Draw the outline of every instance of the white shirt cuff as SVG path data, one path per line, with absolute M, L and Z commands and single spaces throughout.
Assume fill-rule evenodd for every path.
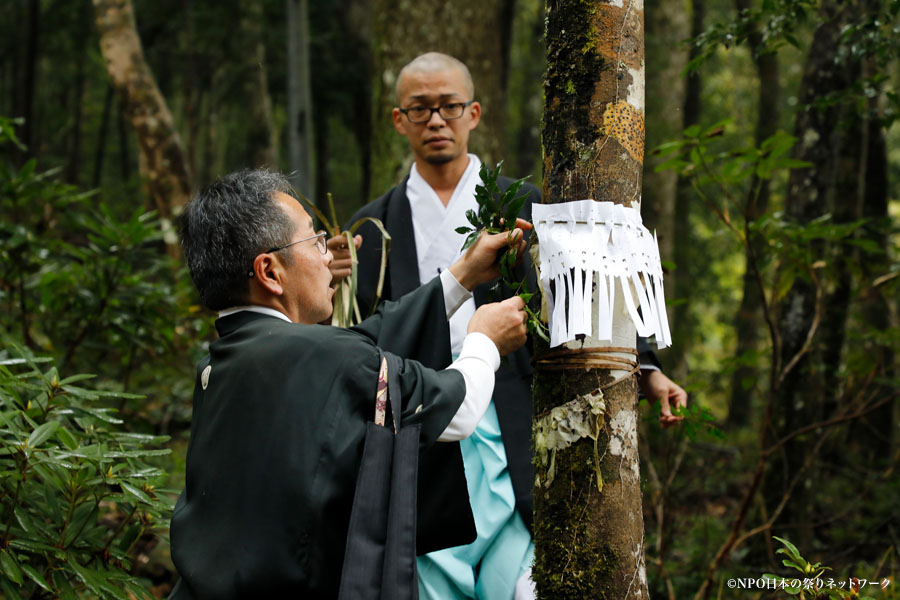
M 446 269 L 441 272 L 440 276 L 444 297 L 448 321 L 455 313 L 466 301 L 472 297 L 472 293 L 464 288 L 451 273 L 449 269 Z
M 466 386 L 466 394 L 462 404 L 447 427 L 438 438 L 439 442 L 459 441 L 466 438 L 472 434 L 488 408 L 492 396 L 495 380 L 494 374 L 500 365 L 500 357 L 497 347 L 484 333 L 474 332 L 466 336 L 459 357 L 447 368 L 459 371 L 463 375 Z

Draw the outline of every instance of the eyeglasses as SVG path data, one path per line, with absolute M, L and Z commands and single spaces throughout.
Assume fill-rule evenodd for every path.
M 277 246 L 269 249 L 264 253 L 271 253 L 279 251 L 299 243 L 310 240 L 315 239 L 315 244 L 322 255 L 326 255 L 328 251 L 325 239 L 327 232 L 323 231 L 309 237 L 301 239 L 282 246 Z M 251 269 L 248 273 L 248 277 L 254 277 L 254 271 Z
M 406 115 L 410 122 L 415 123 L 424 123 L 430 121 L 436 111 L 445 120 L 453 120 L 461 117 L 465 108 L 474 103 L 474 99 L 472 101 L 456 103 L 450 103 L 437 107 L 431 107 L 419 106 L 397 109 L 402 113 Z
M 322 255 L 326 254 L 328 250 L 325 242 L 325 238 L 328 232 L 322 231 L 312 236 L 299 240 L 298 240 L 282 246 L 276 246 L 266 251 L 266 253 L 271 253 L 276 252 L 302 242 L 307 241 L 312 239 L 316 239 L 315 245 L 320 251 Z

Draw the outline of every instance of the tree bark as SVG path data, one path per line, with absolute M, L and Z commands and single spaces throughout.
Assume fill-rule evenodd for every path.
M 124 109 L 135 130 L 139 149 L 141 172 L 146 181 L 149 194 L 162 220 L 166 245 L 170 254 L 179 255 L 178 237 L 173 226 L 173 220 L 189 200 L 191 191 L 191 177 L 185 153 L 179 136 L 174 126 L 171 114 L 146 62 L 136 28 L 133 10 L 130 0 L 93 0 L 96 22 L 100 36 L 100 47 L 111 79 L 120 95 Z
M 475 99 L 481 103 L 483 109 L 481 122 L 470 138 L 469 149 L 489 165 L 503 158 L 507 76 L 513 0 L 486 0 L 476 5 L 461 3 L 436 3 L 423 10 L 421 4 L 407 0 L 400 1 L 376 0 L 374 4 L 374 49 L 372 164 L 373 191 L 378 194 L 396 184 L 407 172 L 412 162 L 408 142 L 393 129 L 390 112 L 396 104 L 395 84 L 400 69 L 418 55 L 430 51 L 438 51 L 454 56 L 468 66 L 475 84 Z
M 795 158 L 811 162 L 811 167 L 791 170 L 784 210 L 788 218 L 798 224 L 805 224 L 830 213 L 837 224 L 858 218 L 861 205 L 858 189 L 865 182 L 865 170 L 860 163 L 861 137 L 860 120 L 852 103 L 835 103 L 825 107 L 814 106 L 815 99 L 850 91 L 861 74 L 861 62 L 848 53 L 841 58 L 842 28 L 865 15 L 864 2 L 841 3 L 836 0 L 827 0 L 821 7 L 821 24 L 815 32 L 801 81 L 800 106 L 795 125 Z M 780 365 L 786 365 L 797 357 L 801 357 L 778 391 L 773 413 L 774 440 L 831 412 L 838 391 L 836 378 L 843 350 L 850 291 L 850 271 L 845 257 L 853 252 L 843 241 L 813 244 L 814 256 L 825 260 L 827 270 L 815 276 L 797 278 L 779 306 Z M 765 490 L 766 503 L 771 508 L 780 501 L 789 482 L 801 473 L 808 449 L 816 438 L 796 438 L 787 444 L 767 476 Z M 808 471 L 781 515 L 779 523 L 798 523 L 793 540 L 800 548 L 811 539 L 813 534 L 809 518 L 815 479 Z M 822 324 L 806 353 L 807 339 L 817 315 Z
M 26 49 L 21 113 L 25 120 L 22 133 L 22 141 L 27 147 L 29 152 L 32 156 L 38 152 L 35 147 L 37 124 L 35 120 L 35 90 L 38 73 L 38 62 L 41 8 L 39 0 L 29 0 L 27 11 L 27 24 Z
M 82 140 L 82 128 L 84 101 L 84 93 L 86 81 L 85 72 L 85 64 L 87 60 L 87 44 L 91 31 L 90 7 L 85 1 L 78 9 L 78 38 L 75 43 L 76 51 L 76 63 L 75 92 L 73 118 L 73 125 L 68 153 L 68 160 L 66 172 L 66 181 L 77 185 L 81 168 Z
M 533 574 L 539 598 L 558 600 L 594 598 L 648 598 L 644 553 L 644 539 L 637 441 L 636 379 L 625 372 L 587 366 L 583 371 L 536 369 L 534 403 L 537 417 L 598 387 L 610 386 L 602 392 L 605 406 L 596 441 L 587 436 L 555 454 L 555 478 L 547 485 L 547 474 L 538 467 L 535 491 L 535 564 Z M 547 68 L 543 130 L 544 162 L 543 197 L 545 203 L 558 203 L 588 198 L 639 207 L 644 147 L 644 41 L 642 2 L 585 3 L 574 0 L 564 0 L 547 4 Z M 612 340 L 602 341 L 590 338 L 565 344 L 570 349 L 607 346 L 635 348 L 635 326 L 623 312 L 614 319 Z M 615 305 L 624 306 L 620 296 Z
M 274 124 L 271 98 L 269 92 L 266 65 L 266 53 L 264 41 L 264 19 L 263 8 L 260 0 L 246 0 L 240 4 L 240 26 L 242 56 L 246 57 L 240 77 L 244 84 L 244 93 L 247 107 L 246 134 L 243 151 L 246 165 L 253 168 L 264 167 L 276 170 L 279 168 L 278 135 Z
M 672 338 L 678 342 L 670 353 L 675 363 L 672 371 L 675 380 L 687 380 L 689 367 L 687 361 L 687 355 L 692 346 L 695 323 L 690 310 L 694 284 L 688 266 L 694 263 L 692 253 L 692 241 L 694 233 L 690 220 L 692 211 L 691 207 L 695 194 L 688 177 L 679 177 L 676 184 L 676 191 L 673 236 L 673 252 L 674 260 L 679 269 L 674 274 L 674 296 L 670 296 L 682 301 L 673 310 Z M 702 104 L 702 79 L 699 71 L 694 71 L 686 76 L 683 117 L 683 129 L 699 123 Z M 703 32 L 706 10 L 706 0 L 691 0 L 691 37 L 695 38 Z M 693 44 L 689 53 L 689 60 L 693 60 L 698 55 L 699 49 Z
M 307 0 L 286 0 L 288 52 L 288 130 L 290 154 L 290 170 L 295 176 L 294 184 L 300 192 L 310 198 L 316 198 L 316 185 L 314 159 L 314 131 L 312 113 L 312 100 L 310 66 L 309 21 Z
M 651 150 L 666 141 L 679 138 L 685 126 L 683 112 L 686 82 L 683 72 L 688 60 L 688 50 L 682 42 L 691 35 L 690 14 L 687 3 L 667 0 L 645 0 L 646 25 L 647 105 L 646 113 L 648 121 L 646 147 Z M 651 231 L 655 230 L 658 238 L 660 255 L 663 260 L 674 260 L 674 232 L 677 173 L 671 170 L 656 173 L 653 168 L 661 161 L 650 154 L 646 162 L 644 171 L 643 194 L 652 201 L 641 211 L 645 224 Z M 674 277 L 667 280 L 667 296 L 675 298 Z M 679 268 L 687 269 L 687 265 L 678 264 Z
M 749 36 L 749 46 L 753 55 L 758 78 L 757 121 L 755 135 L 757 147 L 767 138 L 775 134 L 778 129 L 780 112 L 780 87 L 778 57 L 774 52 L 765 52 L 761 34 L 755 30 Z M 753 259 L 751 253 L 757 257 L 762 255 L 762 245 L 758 237 L 750 235 L 747 242 L 753 247 L 746 249 L 742 299 L 735 323 L 736 337 L 736 354 L 738 358 L 758 350 L 761 342 L 762 306 L 765 299 L 751 267 Z M 755 362 L 738 366 L 732 376 L 731 391 L 727 421 L 729 427 L 739 427 L 747 424 L 753 411 L 753 401 L 756 396 L 756 383 L 759 379 L 760 370 Z M 756 221 L 768 210 L 770 194 L 770 180 L 751 177 L 750 187 L 745 199 L 744 219 L 748 223 Z M 739 13 L 750 9 L 750 0 L 736 0 L 735 4 Z

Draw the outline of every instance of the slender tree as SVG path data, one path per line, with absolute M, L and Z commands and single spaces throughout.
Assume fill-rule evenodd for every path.
M 288 67 L 288 138 L 290 158 L 290 170 L 293 175 L 295 184 L 300 192 L 311 198 L 316 198 L 314 170 L 314 134 L 312 112 L 312 99 L 310 66 L 309 20 L 307 0 L 285 0 L 288 49 L 287 61 Z
M 537 351 L 534 400 L 536 419 L 542 419 L 552 408 L 597 394 L 594 390 L 601 388 L 605 409 L 593 436 L 584 437 L 555 454 L 555 474 L 548 486 L 548 474 L 538 468 L 535 492 L 535 565 L 533 574 L 540 598 L 558 600 L 594 598 L 648 598 L 644 559 L 644 536 L 637 442 L 636 378 L 606 362 L 593 360 L 591 351 L 605 346 L 611 355 L 621 348 L 635 348 L 635 325 L 624 315 L 617 313 L 610 342 L 590 338 L 566 344 L 567 363 L 578 363 L 578 369 L 551 370 L 547 351 Z M 591 199 L 638 207 L 641 189 L 644 143 L 644 55 L 643 2 L 628 0 L 607 3 L 564 0 L 547 4 L 547 65 L 543 135 L 544 158 L 543 201 L 552 203 Z
M 791 170 L 784 213 L 796 224 L 806 224 L 830 214 L 834 223 L 848 223 L 861 215 L 862 197 L 859 192 L 865 181 L 865 162 L 862 158 L 862 122 L 849 95 L 862 73 L 860 56 L 846 51 L 843 33 L 846 27 L 866 17 L 869 3 L 865 0 L 847 3 L 827 0 L 820 7 L 821 24 L 816 31 L 804 70 L 799 97 L 802 109 L 796 114 L 795 135 L 800 141 L 795 148 L 795 156 L 810 163 L 811 167 Z M 851 287 L 851 246 L 842 240 L 816 243 L 812 249 L 825 265 L 823 269 L 798 274 L 779 307 L 779 350 L 781 365 L 796 364 L 779 390 L 772 421 L 776 439 L 804 425 L 834 413 L 834 402 L 841 392 L 837 378 L 843 352 Z M 778 523 L 800 524 L 793 538 L 800 546 L 812 539 L 812 525 L 807 517 L 812 509 L 814 476 L 807 468 L 809 451 L 815 441 L 814 437 L 791 439 L 768 475 L 765 490 L 766 502 L 770 510 L 781 502 L 785 491 L 796 479 L 801 478 Z M 835 99 L 823 106 L 816 103 L 819 98 Z
M 683 72 L 688 60 L 688 49 L 683 41 L 691 35 L 689 5 L 684 2 L 674 2 L 663 0 L 645 0 L 646 25 L 647 105 L 646 111 L 648 122 L 646 146 L 651 150 L 663 142 L 678 138 L 684 128 L 683 108 L 686 87 Z M 643 210 L 643 219 L 648 228 L 657 232 L 660 253 L 662 260 L 674 260 L 674 232 L 677 173 L 671 170 L 654 173 L 654 168 L 659 161 L 649 154 L 644 170 L 643 193 L 650 201 Z M 674 277 L 667 281 L 667 292 L 670 297 L 674 297 Z
M 122 105 L 135 131 L 139 149 L 141 175 L 145 178 L 150 196 L 163 222 L 165 241 L 170 253 L 176 255 L 179 251 L 178 240 L 172 222 L 189 199 L 191 191 L 191 179 L 186 156 L 179 136 L 174 127 L 172 116 L 146 62 L 136 27 L 131 0 L 93 0 L 96 22 L 100 36 L 100 46 L 110 78 L 120 95 Z
M 679 177 L 676 186 L 675 208 L 673 222 L 673 255 L 676 265 L 683 267 L 674 273 L 674 298 L 681 301 L 673 310 L 673 339 L 679 341 L 673 350 L 676 361 L 673 371 L 677 379 L 687 380 L 688 373 L 687 354 L 693 343 L 694 320 L 691 314 L 689 302 L 683 301 L 691 298 L 694 284 L 688 267 L 692 262 L 692 236 L 691 217 L 694 194 L 690 180 L 686 177 Z M 683 129 L 699 123 L 702 106 L 702 81 L 701 74 L 697 69 L 687 75 L 683 108 Z M 691 38 L 695 39 L 703 32 L 706 13 L 706 0 L 691 0 Z M 696 58 L 700 50 L 698 45 L 693 44 L 689 53 L 689 60 Z
M 780 112 L 780 83 L 778 57 L 775 52 L 767 50 L 758 27 L 754 25 L 748 35 L 748 41 L 753 57 L 758 79 L 757 121 L 755 133 L 757 147 L 767 138 L 775 134 L 778 129 Z M 736 319 L 736 355 L 738 359 L 757 350 L 761 342 L 762 322 L 762 304 L 765 300 L 753 271 L 752 263 L 755 257 L 761 256 L 761 242 L 756 235 L 749 235 L 745 258 L 742 299 Z M 755 383 L 758 379 L 758 370 L 753 359 L 740 365 L 732 375 L 728 420 L 729 426 L 737 427 L 747 424 L 752 413 Z M 770 181 L 753 175 L 745 198 L 744 219 L 749 234 L 749 224 L 760 218 L 769 209 Z M 751 7 L 750 0 L 735 0 L 735 5 L 739 13 L 746 13 Z

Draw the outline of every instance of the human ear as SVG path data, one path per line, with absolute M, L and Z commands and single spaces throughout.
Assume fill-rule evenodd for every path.
M 282 295 L 284 292 L 281 266 L 273 254 L 267 253 L 258 255 L 254 260 L 253 265 L 254 278 L 252 279 L 267 292 L 273 295 Z
M 403 115 L 397 107 L 392 110 L 392 118 L 393 124 L 397 132 L 404 136 L 408 136 L 407 135 L 406 125 L 407 123 Z
M 475 128 L 480 121 L 481 111 L 480 103 L 476 101 L 469 107 L 470 113 L 470 123 L 469 129 L 471 130 Z

